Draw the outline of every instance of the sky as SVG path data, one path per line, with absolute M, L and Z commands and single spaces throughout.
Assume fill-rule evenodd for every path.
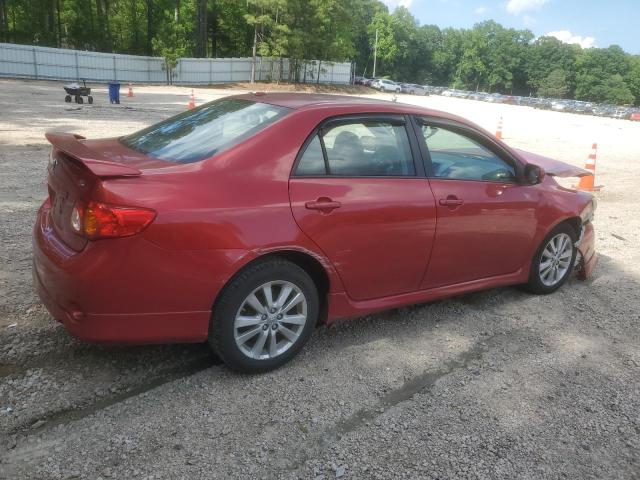
M 615 44 L 632 54 L 640 54 L 640 0 L 383 0 L 389 7 L 391 11 L 399 5 L 406 6 L 421 24 L 434 24 L 440 27 L 468 28 L 481 21 L 492 19 L 507 27 L 531 30 L 536 36 L 551 35 L 567 43 L 578 43 L 585 48 L 594 47 L 602 48 Z

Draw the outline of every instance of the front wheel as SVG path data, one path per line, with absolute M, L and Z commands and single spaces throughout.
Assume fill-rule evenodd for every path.
M 214 307 L 209 330 L 209 343 L 213 349 L 227 365 L 236 370 L 248 372 L 263 372 L 279 367 L 296 355 L 308 340 L 317 321 L 319 300 L 317 290 L 313 281 L 303 269 L 288 261 L 277 259 L 255 264 L 236 276 L 222 292 Z
M 570 275 L 575 259 L 577 250 L 574 244 L 576 233 L 573 228 L 566 224 L 562 224 L 557 227 L 545 238 L 533 259 L 530 272 L 529 281 L 526 285 L 526 289 L 533 293 L 540 294 L 548 294 L 554 292 L 564 284 Z

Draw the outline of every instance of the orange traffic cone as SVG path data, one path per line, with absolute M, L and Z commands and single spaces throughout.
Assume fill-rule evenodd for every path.
M 503 120 L 500 116 L 496 131 L 495 136 L 497 139 L 502 139 L 503 129 Z
M 585 165 L 585 169 L 590 171 L 593 173 L 591 175 L 587 175 L 580 177 L 579 184 L 575 188 L 579 190 L 590 192 L 599 191 L 602 186 L 595 186 L 595 175 L 596 165 L 597 147 L 597 143 L 593 143 L 592 147 L 592 151 L 589 155 L 587 161 Z
M 188 105 L 188 109 L 194 109 L 195 107 L 195 99 L 193 90 L 192 88 Z
M 128 97 L 134 97 L 133 88 L 132 90 L 132 85 L 130 82 L 128 85 Z

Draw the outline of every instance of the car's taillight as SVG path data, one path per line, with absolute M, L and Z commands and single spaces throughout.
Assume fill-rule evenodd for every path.
M 76 204 L 71 215 L 71 225 L 74 230 L 90 239 L 113 238 L 125 237 L 137 234 L 146 228 L 155 218 L 156 212 L 150 209 L 135 207 L 128 207 L 112 205 L 92 201 L 85 207 Z

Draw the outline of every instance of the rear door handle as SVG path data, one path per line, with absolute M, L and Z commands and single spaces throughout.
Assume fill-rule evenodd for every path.
M 450 195 L 445 199 L 440 199 L 439 202 L 440 205 L 450 207 L 456 207 L 462 205 L 464 202 L 460 199 L 452 195 Z
M 341 207 L 341 203 L 337 201 L 334 201 L 326 197 L 321 197 L 315 201 L 310 201 L 305 203 L 305 208 L 311 210 L 318 210 L 324 212 L 329 212 L 333 210 Z

